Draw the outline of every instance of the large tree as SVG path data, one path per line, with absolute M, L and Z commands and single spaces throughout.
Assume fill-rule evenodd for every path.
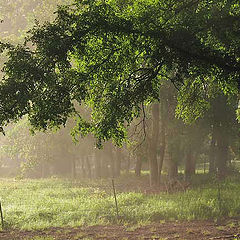
M 107 0 L 98 0 L 84 1 L 76 0 L 73 5 L 60 7 L 57 12 L 56 20 L 42 25 L 36 24 L 27 37 L 24 44 L 15 46 L 9 43 L 1 43 L 0 50 L 7 51 L 8 58 L 3 69 L 4 75 L 0 85 L 0 125 L 4 126 L 11 121 L 19 120 L 22 116 L 27 114 L 33 129 L 46 129 L 65 124 L 68 118 L 74 115 L 78 119 L 74 134 L 85 134 L 92 132 L 98 140 L 99 145 L 103 141 L 113 138 L 117 143 L 126 136 L 125 130 L 126 123 L 130 123 L 134 117 L 138 116 L 144 102 L 159 99 L 159 89 L 162 79 L 171 81 L 187 95 L 179 96 L 188 101 L 190 107 L 194 101 L 200 101 L 199 110 L 204 109 L 208 107 L 207 101 L 212 90 L 207 86 L 212 82 L 217 83 L 225 94 L 237 94 L 239 89 L 240 59 L 239 45 L 240 5 L 238 1 L 222 0 L 204 1 L 194 0 L 174 1 L 170 0 L 148 1 L 141 0 L 133 1 Z M 89 105 L 92 111 L 90 120 L 83 119 L 75 106 L 83 103 Z M 206 98 L 202 99 L 195 90 L 196 87 L 204 90 Z M 188 110 L 180 107 L 179 115 L 186 117 Z M 200 111 L 195 110 L 193 116 L 198 117 Z

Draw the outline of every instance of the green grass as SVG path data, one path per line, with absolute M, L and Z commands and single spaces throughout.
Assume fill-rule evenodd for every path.
M 106 224 L 116 222 L 115 203 L 111 192 L 106 192 L 98 187 L 107 183 L 110 191 L 112 181 L 98 182 L 93 182 L 87 185 L 80 182 L 71 183 L 70 181 L 56 179 L 36 180 L 24 180 L 0 179 L 0 196 L 2 204 L 5 223 L 5 227 L 27 229 L 36 229 L 52 227 Z M 226 216 L 236 216 L 240 214 L 240 183 L 236 180 L 228 180 L 220 184 L 221 192 L 219 200 L 218 188 L 218 184 L 210 184 L 195 188 L 183 193 L 168 194 L 164 193 L 157 195 L 147 195 L 140 193 L 128 192 L 126 193 L 122 192 L 117 195 L 120 215 L 118 221 L 125 224 L 126 223 L 142 224 L 164 220 L 173 220 L 214 219 Z

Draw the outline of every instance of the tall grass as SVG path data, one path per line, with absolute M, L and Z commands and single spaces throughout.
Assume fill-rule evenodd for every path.
M 4 219 L 6 227 L 27 229 L 35 229 L 62 226 L 74 226 L 85 225 L 106 224 L 116 222 L 116 215 L 114 199 L 111 193 L 100 188 L 100 184 L 95 182 L 91 186 L 57 179 L 37 180 L 22 180 L 2 179 L 0 182 L 0 196 L 3 208 Z M 220 184 L 220 199 L 219 196 L 219 184 L 209 184 L 183 192 L 171 194 L 162 193 L 157 195 L 147 195 L 142 193 L 132 192 L 122 192 L 117 195 L 120 215 L 117 221 L 124 223 L 144 223 L 157 222 L 163 220 L 175 220 L 214 219 L 229 216 L 237 216 L 240 212 L 240 183 L 236 180 L 227 180 Z M 111 187 L 111 182 L 109 179 L 109 190 Z

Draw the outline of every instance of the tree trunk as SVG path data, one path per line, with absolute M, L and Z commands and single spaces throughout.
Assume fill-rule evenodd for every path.
M 209 158 L 209 173 L 212 174 L 216 172 L 216 143 L 217 129 L 216 122 L 213 123 L 212 132 L 212 138 L 210 147 Z
M 168 176 L 169 180 L 175 179 L 177 177 L 178 173 L 178 168 L 177 163 L 173 160 L 171 152 L 169 150 L 168 141 L 166 144 L 166 149 L 165 158 L 164 160 L 166 164 Z
M 161 180 L 161 176 L 163 164 L 164 158 L 166 147 L 166 117 L 164 111 L 164 105 L 162 101 L 161 104 L 161 122 L 161 131 L 160 135 L 161 139 L 161 144 L 159 160 L 158 167 L 159 183 L 160 185 Z
M 178 172 L 178 167 L 176 162 L 170 157 L 169 159 L 168 166 L 168 175 L 169 179 L 173 179 L 177 178 Z
M 41 178 L 45 178 L 45 168 L 43 160 L 41 163 Z
M 109 177 L 108 161 L 108 159 L 104 156 L 102 156 L 101 161 L 101 174 L 102 178 L 106 178 Z
M 129 153 L 128 155 L 126 167 L 126 169 L 125 169 L 127 174 L 128 174 L 130 170 L 130 166 L 131 156 Z
M 142 176 L 141 175 L 142 162 L 142 158 L 141 158 L 140 154 L 137 154 L 136 164 L 135 169 L 135 175 L 138 177 Z
M 113 152 L 113 148 L 112 143 L 109 142 L 107 145 L 107 150 L 110 166 L 110 175 L 113 179 L 115 176 L 115 167 L 116 169 L 115 158 Z
M 81 173 L 83 174 L 81 174 L 83 178 L 85 178 L 87 174 L 86 175 L 85 161 L 85 157 L 84 156 L 80 159 L 81 163 Z
M 96 178 L 100 178 L 102 177 L 101 162 L 101 150 L 97 149 L 95 151 L 95 176 Z
M 92 175 L 91 170 L 91 166 L 89 157 L 87 155 L 85 162 L 86 160 L 86 165 L 87 169 L 88 177 L 89 178 L 91 179 Z
M 116 157 L 115 172 L 115 176 L 118 177 L 120 176 L 121 172 L 121 159 L 122 155 L 121 153 L 121 149 L 117 148 L 116 151 Z
M 193 152 L 190 146 L 189 147 L 187 150 L 186 158 L 185 167 L 185 179 L 188 180 L 192 177 L 195 173 L 196 164 Z
M 75 179 L 76 177 L 76 164 L 75 159 L 72 159 L 72 178 Z
M 150 186 L 154 186 L 158 185 L 158 169 L 157 152 L 159 133 L 159 104 L 157 103 L 158 104 L 153 104 L 152 109 L 153 122 L 152 125 L 152 137 L 150 141 L 150 151 L 149 155 L 150 159 L 149 158 L 150 176 Z
M 217 163 L 218 175 L 220 179 L 224 178 L 225 177 L 227 173 L 227 169 L 228 153 L 228 138 L 224 133 L 225 131 L 223 130 L 219 132 L 217 142 L 217 147 L 218 153 L 217 155 L 218 159 Z
M 227 97 L 222 95 L 217 98 L 215 109 L 215 119 L 217 119 L 218 123 L 216 132 L 217 132 L 216 136 L 217 146 L 216 148 L 217 152 L 216 156 L 217 158 L 216 164 L 219 178 L 223 178 L 226 176 L 227 172 L 228 151 L 229 144 L 228 137 L 228 128 L 230 127 L 229 122 L 229 112 L 227 104 Z

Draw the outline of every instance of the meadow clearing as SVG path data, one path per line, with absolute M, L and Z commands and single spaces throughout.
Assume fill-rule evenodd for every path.
M 193 186 L 185 191 L 177 191 L 173 193 L 143 191 L 145 176 L 138 178 L 128 176 L 128 183 L 124 177 L 115 179 L 119 216 L 117 215 L 111 179 L 106 180 L 86 182 L 85 180 L 77 180 L 73 181 L 54 178 L 37 180 L 23 179 L 25 180 L 5 179 L 0 179 L 0 192 L 4 221 L 3 228 L 1 232 L 0 239 L 70 239 L 125 239 L 132 239 L 140 234 L 138 238 L 147 236 L 151 239 L 160 239 L 162 233 L 163 239 L 175 239 L 170 237 L 179 238 L 184 231 L 184 239 L 193 239 L 194 232 L 200 234 L 208 240 L 212 235 L 227 236 L 238 236 L 240 222 L 238 218 L 240 211 L 240 188 L 239 179 L 235 178 L 228 179 L 220 183 L 215 183 Z M 164 237 L 168 231 L 168 238 Z M 131 186 L 136 190 L 131 190 Z M 174 234 L 170 234 L 173 229 Z

